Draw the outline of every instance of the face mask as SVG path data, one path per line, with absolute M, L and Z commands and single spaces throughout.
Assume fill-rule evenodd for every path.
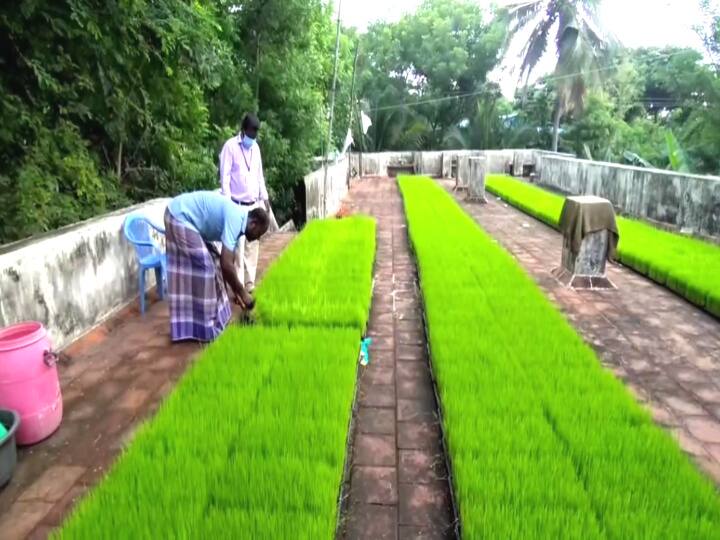
M 252 138 L 247 135 L 244 135 L 242 139 L 241 143 L 245 149 L 249 150 L 253 145 L 255 143 L 255 139 Z

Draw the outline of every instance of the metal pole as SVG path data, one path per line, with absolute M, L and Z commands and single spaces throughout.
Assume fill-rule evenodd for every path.
M 352 105 L 354 101 L 354 93 L 356 70 L 358 58 L 359 50 L 359 46 L 360 42 L 358 41 L 355 51 L 351 83 L 350 96 L 350 105 L 348 114 L 348 118 L 349 128 L 352 125 L 353 107 Z
M 364 140 L 365 134 L 363 130 L 363 126 L 362 122 L 360 105 L 358 101 L 356 112 L 357 119 L 360 130 L 360 134 L 359 157 L 359 167 L 358 174 L 361 179 L 363 175 L 363 160 Z
M 359 39 L 356 45 L 352 76 L 351 85 L 350 96 L 350 100 L 348 114 L 348 127 L 351 134 L 352 128 L 353 113 L 354 96 L 355 79 L 359 48 Z M 348 167 L 347 184 L 349 188 L 350 170 L 350 161 L 348 158 Z M 362 137 L 362 126 L 360 126 L 360 137 Z
M 334 111 L 338 64 L 341 21 L 341 12 L 342 0 L 338 0 L 338 10 L 336 38 L 334 64 L 330 108 L 328 132 L 324 158 L 323 202 L 323 217 L 327 217 L 327 186 L 328 166 L 327 162 L 331 143 Z

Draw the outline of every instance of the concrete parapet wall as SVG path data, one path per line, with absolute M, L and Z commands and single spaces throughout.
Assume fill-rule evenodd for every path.
M 400 151 L 365 153 L 350 153 L 350 177 L 363 176 L 383 176 L 388 175 L 388 166 L 413 165 L 416 173 L 429 176 L 451 178 L 452 161 L 455 157 L 463 155 L 475 155 L 479 151 L 469 150 L 447 150 L 443 151 Z
M 480 157 L 484 154 L 480 151 L 472 151 L 456 156 L 457 161 L 456 174 L 457 186 L 460 188 L 466 188 L 469 186 L 470 178 L 470 159 L 476 157 Z
M 469 162 L 469 174 L 468 193 L 469 199 L 482 202 L 486 202 L 485 191 L 485 178 L 487 167 L 488 157 L 486 156 L 485 156 L 467 158 Z
M 517 150 L 484 150 L 480 155 L 486 158 L 485 168 L 486 174 L 502 174 L 508 172 L 508 168 L 515 160 Z
M 56 349 L 61 349 L 138 296 L 138 267 L 134 248 L 126 241 L 122 229 L 126 217 L 131 213 L 140 212 L 158 224 L 162 224 L 168 199 L 157 199 L 145 203 L 108 214 L 43 235 L 0 247 L 0 327 L 26 320 L 35 320 L 44 323 Z M 155 285 L 154 274 L 150 271 L 147 276 L 148 288 Z
M 504 149 L 500 150 L 447 150 L 440 152 L 400 152 L 362 153 L 362 168 L 357 153 L 350 156 L 351 175 L 387 175 L 387 165 L 411 164 L 415 166 L 416 173 L 451 178 L 455 159 L 459 187 L 467 187 L 469 180 L 469 157 L 486 157 L 486 174 L 505 173 L 512 166 L 514 176 L 520 176 L 532 170 L 538 183 L 563 193 L 576 195 L 591 194 L 609 199 L 619 211 L 627 215 L 655 222 L 677 230 L 715 239 L 720 238 L 720 177 L 693 175 L 577 159 L 572 155 L 532 149 Z
M 682 231 L 703 236 L 720 237 L 720 177 L 693 175 L 655 169 L 641 168 L 544 154 L 540 159 L 541 164 L 538 183 L 564 193 L 578 195 L 595 195 L 606 198 L 622 213 L 660 223 Z
M 507 172 L 508 168 L 516 159 L 516 150 L 470 150 L 461 152 L 454 152 L 453 155 L 457 162 L 456 177 L 458 186 L 462 188 L 468 188 L 471 177 L 470 160 L 473 158 L 481 157 L 485 159 L 484 168 L 484 174 L 502 174 Z
M 354 153 L 350 154 L 350 176 L 354 178 L 358 176 L 386 176 L 388 165 L 414 165 L 415 152 L 411 151 L 398 151 L 396 152 Z
M 477 156 L 484 156 L 488 158 L 488 173 L 503 173 L 507 171 L 510 165 L 514 165 L 514 173 L 519 176 L 523 174 L 523 166 L 532 166 L 537 170 L 541 165 L 542 156 L 559 156 L 574 157 L 570 155 L 530 149 L 516 149 L 482 150 L 463 149 L 459 150 L 427 151 L 391 151 L 387 152 L 355 153 L 350 154 L 350 177 L 386 175 L 388 166 L 407 165 L 414 165 L 416 173 L 430 176 L 451 178 L 453 160 L 464 157 Z
M 443 177 L 448 178 L 453 178 L 453 161 L 456 161 L 455 168 L 455 177 L 460 187 L 467 187 L 469 179 L 469 162 L 467 158 L 481 155 L 481 151 L 475 150 L 451 150 L 443 152 Z
M 414 161 L 415 169 L 416 173 L 437 178 L 443 177 L 443 156 L 444 152 L 438 151 L 425 151 L 423 152 L 415 152 Z
M 328 165 L 326 185 L 324 166 L 305 176 L 304 181 L 306 197 L 306 220 L 328 217 L 335 214 L 340 208 L 341 203 L 348 191 L 348 174 L 351 161 L 350 157 L 346 156 L 336 162 Z

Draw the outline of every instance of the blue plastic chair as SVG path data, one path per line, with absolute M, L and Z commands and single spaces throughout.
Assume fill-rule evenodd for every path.
M 150 233 L 151 228 L 164 235 L 165 231 L 163 227 L 157 225 L 142 214 L 131 214 L 126 218 L 123 229 L 126 238 L 135 248 L 139 266 L 139 281 L 141 314 L 145 314 L 145 272 L 154 268 L 157 284 L 157 288 L 160 299 L 164 299 L 167 281 L 167 268 L 166 255 L 161 248 L 153 239 Z

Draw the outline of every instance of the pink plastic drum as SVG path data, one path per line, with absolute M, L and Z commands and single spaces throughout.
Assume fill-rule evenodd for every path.
M 17 411 L 20 416 L 20 425 L 16 435 L 17 443 L 23 445 L 33 444 L 47 438 L 59 427 L 62 417 L 62 398 L 56 365 L 57 355 L 53 353 L 45 328 L 39 322 L 23 322 L 0 330 L 0 407 Z

